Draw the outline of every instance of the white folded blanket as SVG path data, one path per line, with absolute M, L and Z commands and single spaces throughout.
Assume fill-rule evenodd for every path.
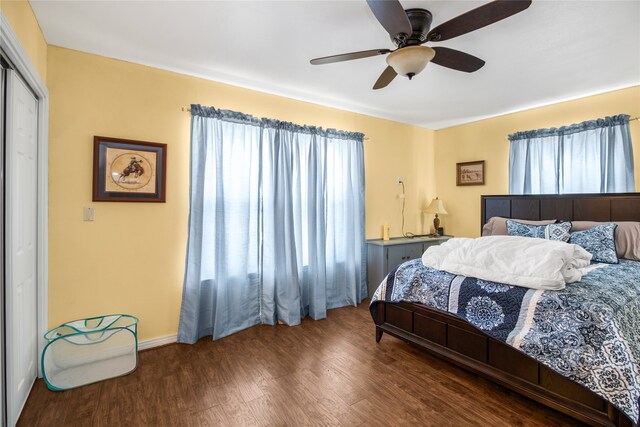
M 488 236 L 474 239 L 468 238 L 453 238 L 441 245 L 429 247 L 423 255 L 422 260 L 425 266 L 449 272 L 453 274 L 467 276 L 495 282 L 535 289 L 558 290 L 565 288 L 565 284 L 578 281 L 588 272 L 599 266 L 590 266 L 592 255 L 580 246 L 557 241 L 533 238 L 512 236 Z

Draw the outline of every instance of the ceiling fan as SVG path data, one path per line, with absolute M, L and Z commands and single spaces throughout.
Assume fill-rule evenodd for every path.
M 388 65 L 372 88 L 379 89 L 386 87 L 399 73 L 411 79 L 423 70 L 429 62 L 453 69 L 470 73 L 478 70 L 486 63 L 482 60 L 464 52 L 444 47 L 429 47 L 421 45 L 427 42 L 441 42 L 471 32 L 509 17 L 526 9 L 531 5 L 532 0 L 496 0 L 469 11 L 438 26 L 430 31 L 433 16 L 428 10 L 417 8 L 404 10 L 399 0 L 367 0 L 368 5 L 377 19 L 388 33 L 397 48 L 393 50 L 387 49 L 375 49 L 317 58 L 310 61 L 314 65 L 325 64 L 388 54 L 386 61 Z

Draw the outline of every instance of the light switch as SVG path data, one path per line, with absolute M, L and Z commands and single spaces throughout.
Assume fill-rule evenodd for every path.
M 91 207 L 85 207 L 83 211 L 83 217 L 84 221 L 94 221 L 95 217 L 95 209 Z

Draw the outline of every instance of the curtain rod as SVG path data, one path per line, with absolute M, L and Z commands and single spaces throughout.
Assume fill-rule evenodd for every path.
M 629 119 L 629 121 L 640 121 L 640 116 L 636 117 L 634 117 Z M 505 137 L 504 139 L 505 141 L 509 141 L 508 137 Z
M 181 110 L 184 112 L 189 112 L 191 111 L 190 107 L 181 107 Z M 370 138 L 366 136 L 364 138 L 365 142 L 366 141 L 370 140 Z

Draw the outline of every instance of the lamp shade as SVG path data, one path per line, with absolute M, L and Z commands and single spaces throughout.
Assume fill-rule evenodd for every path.
M 437 198 L 433 199 L 427 208 L 424 212 L 426 213 L 435 214 L 446 214 L 448 213 L 444 207 L 442 200 L 441 200 L 436 197 Z
M 431 48 L 426 46 L 407 46 L 390 53 L 386 58 L 386 62 L 400 75 L 411 77 L 421 72 L 435 55 L 435 51 Z

